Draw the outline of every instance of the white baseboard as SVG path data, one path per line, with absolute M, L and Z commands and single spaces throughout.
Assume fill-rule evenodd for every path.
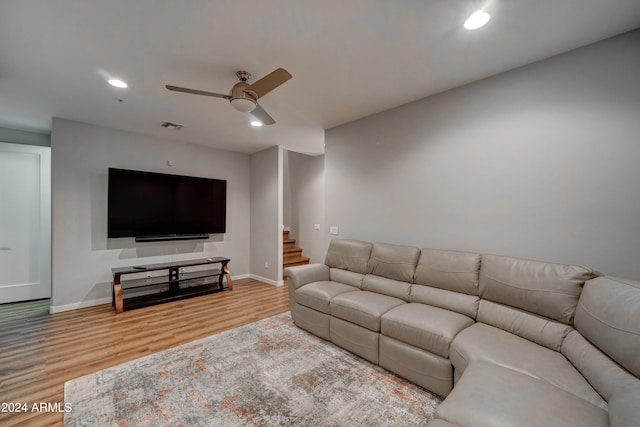
M 51 306 L 49 310 L 51 314 L 83 308 L 104 304 L 111 303 L 111 297 L 104 298 L 57 306 Z M 252 274 L 242 274 L 238 275 L 232 276 L 232 280 L 237 280 L 251 278 L 275 286 L 283 286 L 285 281 L 275 281 L 271 279 Z
M 112 302 L 112 297 L 105 297 L 107 298 L 102 298 L 88 301 L 84 301 L 76 303 L 69 304 L 58 306 L 51 306 L 49 310 L 51 314 L 83 308 L 99 305 L 110 303 Z
M 270 285 L 277 286 L 283 286 L 284 284 L 284 280 L 280 281 L 276 281 L 257 275 L 249 273 L 235 276 L 237 275 L 232 275 L 232 279 L 234 280 L 251 278 L 259 281 L 264 282 Z
M 276 281 L 260 276 L 252 274 L 249 274 L 250 278 L 267 283 L 267 284 L 275 286 L 283 286 L 284 284 L 284 280 Z

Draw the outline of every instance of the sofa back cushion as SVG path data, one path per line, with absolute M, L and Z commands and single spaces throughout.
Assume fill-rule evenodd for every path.
M 417 262 L 420 255 L 420 248 L 382 243 L 374 243 L 368 263 L 368 273 L 395 280 L 412 283 L 415 272 Z
M 637 377 L 640 377 L 640 282 L 609 277 L 599 277 L 586 283 L 578 304 L 575 321 L 575 327 L 584 337 Z
M 475 319 L 478 311 L 478 304 L 480 300 L 478 296 L 464 294 L 452 291 L 422 285 L 412 284 L 409 298 L 409 302 L 420 303 L 429 305 L 459 313 Z
M 534 342 L 538 344 L 559 352 L 563 341 L 572 330 L 571 326 L 519 309 L 485 300 L 481 300 L 479 306 L 477 317 L 477 321 L 496 327 Z
M 362 290 L 368 291 L 393 297 L 408 301 L 410 292 L 411 285 L 409 283 L 391 279 L 389 279 L 375 275 L 368 274 L 364 278 L 362 285 Z
M 344 239 L 333 239 L 330 243 L 325 260 L 325 264 L 331 268 L 341 269 L 363 274 L 367 273 L 367 267 L 373 244 L 361 241 Z
M 479 293 L 481 298 L 524 310 L 568 324 L 572 324 L 575 314 L 576 306 L 583 286 L 586 281 L 597 276 L 592 270 L 579 266 L 567 265 L 520 259 L 502 256 L 484 255 L 482 259 L 479 278 Z
M 422 249 L 415 273 L 414 283 L 470 295 L 478 295 L 478 278 L 481 260 L 481 255 L 473 253 L 431 249 Z

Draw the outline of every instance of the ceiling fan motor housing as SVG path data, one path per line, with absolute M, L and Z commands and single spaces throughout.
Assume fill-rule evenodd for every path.
M 257 102 L 257 94 L 248 88 L 250 85 L 244 81 L 242 81 L 235 84 L 232 89 L 231 94 L 230 102 L 233 107 L 237 110 L 243 112 L 249 112 L 256 108 Z

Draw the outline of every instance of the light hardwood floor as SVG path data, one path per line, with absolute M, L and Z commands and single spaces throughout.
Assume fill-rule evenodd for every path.
M 286 287 L 276 287 L 251 279 L 234 280 L 234 290 L 125 312 L 117 316 L 110 304 L 49 315 L 49 300 L 0 305 L 0 403 L 27 403 L 30 410 L 34 402 L 64 403 L 63 386 L 65 381 L 166 349 L 284 312 L 289 310 Z M 0 413 L 0 426 L 22 425 L 29 426 L 62 425 L 63 413 Z

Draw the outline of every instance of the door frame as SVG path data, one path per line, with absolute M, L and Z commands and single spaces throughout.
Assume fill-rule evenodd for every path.
M 47 146 L 40 146 L 20 144 L 5 142 L 0 142 L 0 151 L 30 154 L 36 155 L 38 157 L 40 169 L 39 183 L 40 201 L 39 224 L 40 228 L 39 241 L 39 257 L 40 261 L 39 270 L 39 283 L 45 285 L 48 290 L 46 295 L 40 295 L 29 298 L 21 298 L 20 300 L 36 299 L 43 298 L 51 298 L 52 288 L 51 283 L 52 271 L 51 273 L 52 263 L 51 244 L 52 240 L 51 203 L 51 148 Z M 0 299 L 0 303 L 9 302 Z

